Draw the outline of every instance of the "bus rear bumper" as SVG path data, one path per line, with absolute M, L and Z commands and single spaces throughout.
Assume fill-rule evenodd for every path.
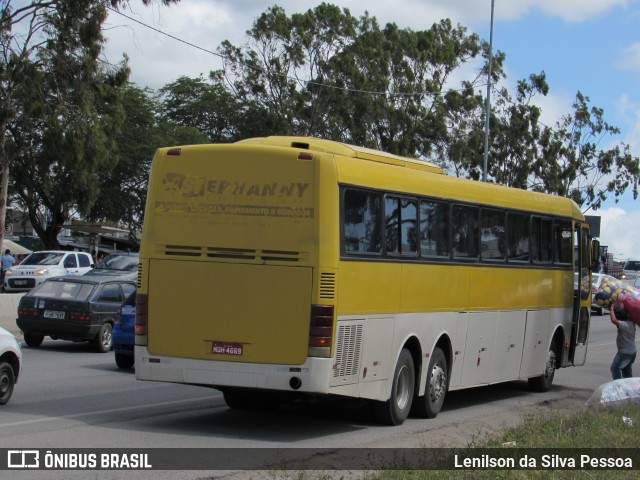
M 262 389 L 305 393 L 328 394 L 330 389 L 329 384 L 333 362 L 331 358 L 308 358 L 303 365 L 278 365 L 198 360 L 152 355 L 146 347 L 135 346 L 135 373 L 138 380 L 179 383 L 220 388 L 229 387 Z

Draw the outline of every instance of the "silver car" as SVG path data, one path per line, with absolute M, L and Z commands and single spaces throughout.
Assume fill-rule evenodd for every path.
M 20 346 L 15 336 L 0 326 L 0 405 L 6 404 L 12 396 L 14 386 L 17 382 L 20 372 L 22 360 L 22 354 Z

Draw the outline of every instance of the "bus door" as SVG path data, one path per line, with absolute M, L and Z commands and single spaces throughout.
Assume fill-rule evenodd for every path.
M 585 223 L 576 223 L 574 229 L 574 296 L 572 318 L 572 325 L 569 352 L 569 363 L 575 366 L 584 364 L 586 357 L 590 319 L 590 312 L 592 300 L 590 268 L 591 263 L 589 226 Z

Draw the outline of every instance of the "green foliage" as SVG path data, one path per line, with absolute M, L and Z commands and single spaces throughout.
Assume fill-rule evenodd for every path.
M 366 14 L 357 20 L 347 9 L 324 3 L 306 12 L 288 17 L 281 7 L 271 7 L 258 18 L 249 32 L 247 46 L 239 48 L 225 41 L 219 50 L 226 58 L 225 69 L 211 73 L 213 82 L 226 84 L 236 99 L 240 118 L 262 120 L 252 129 L 237 128 L 237 136 L 284 134 L 318 136 L 434 161 L 459 176 L 480 180 L 483 170 L 485 100 L 479 92 L 488 70 L 488 45 L 461 26 L 453 27 L 449 20 L 443 20 L 427 30 L 417 32 L 390 24 L 380 28 L 376 19 Z M 639 161 L 624 144 L 602 150 L 601 146 L 620 131 L 605 121 L 603 110 L 589 106 L 589 99 L 578 92 L 573 111 L 551 128 L 540 123 L 541 109 L 533 102 L 536 96 L 548 94 L 549 88 L 544 71 L 517 82 L 514 99 L 508 90 L 498 86 L 503 76 L 504 53 L 498 51 L 492 58 L 492 81 L 494 101 L 490 115 L 489 181 L 570 197 L 583 207 L 597 209 L 608 196 L 618 197 L 630 188 L 636 198 L 640 176 Z M 484 58 L 476 77 L 454 84 L 454 74 L 477 63 Z
M 129 83 L 123 90 L 124 123 L 121 130 L 115 139 L 116 147 L 112 153 L 113 170 L 107 175 L 101 175 L 98 188 L 100 197 L 86 217 L 90 221 L 114 221 L 128 227 L 132 235 L 141 229 L 145 204 L 149 171 L 154 153 L 157 148 L 175 145 L 205 143 L 209 141 L 206 135 L 193 126 L 185 126 L 170 122 L 158 113 L 164 108 L 149 89 L 141 89 Z
M 533 167 L 537 182 L 532 186 L 540 190 L 572 198 L 579 205 L 596 209 L 612 194 L 616 199 L 628 189 L 632 188 L 633 198 L 637 198 L 640 179 L 640 162 L 638 158 L 631 155 L 628 145 L 622 144 L 606 149 L 601 149 L 601 145 L 620 132 L 618 128 L 611 125 L 604 119 L 604 111 L 596 107 L 589 107 L 590 98 L 578 92 L 573 107 L 573 113 L 563 116 L 554 129 L 548 127 L 544 129 L 538 144 L 540 152 L 539 159 Z
M 128 70 L 126 58 L 117 66 L 106 66 L 99 61 L 103 43 L 101 28 L 108 4 L 117 9 L 129 4 L 129 0 L 62 0 L 54 2 L 32 2 L 14 10 L 7 2 L 0 12 L 0 161 L 5 179 L 11 165 L 12 197 L 26 209 L 35 228 L 48 247 L 57 247 L 57 234 L 70 215 L 125 223 L 133 231 L 141 226 L 150 161 L 157 147 L 189 143 L 230 142 L 249 137 L 272 135 L 307 135 L 333 139 L 436 162 L 455 175 L 481 179 L 483 166 L 485 100 L 482 94 L 488 70 L 489 46 L 477 36 L 445 19 L 420 32 L 401 28 L 392 23 L 382 26 L 367 13 L 357 19 L 347 9 L 326 3 L 289 17 L 281 7 L 272 6 L 254 21 L 243 48 L 224 41 L 218 50 L 225 60 L 224 67 L 205 78 L 180 77 L 155 93 L 127 84 Z M 605 121 L 603 110 L 590 105 L 590 99 L 578 92 L 572 111 L 551 127 L 542 124 L 535 98 L 550 91 L 543 71 L 518 82 L 514 93 L 500 87 L 506 55 L 499 51 L 492 56 L 493 100 L 490 121 L 489 181 L 570 197 L 583 207 L 598 208 L 610 195 L 616 198 L 629 189 L 637 196 L 640 165 L 626 144 L 601 149 L 619 130 Z M 11 30 L 18 19 L 32 18 L 28 33 L 19 37 Z
M 121 88 L 128 76 L 126 61 L 115 67 L 107 68 L 98 61 L 104 41 L 100 28 L 106 17 L 105 4 L 91 0 L 62 0 L 55 3 L 55 9 L 43 12 L 36 17 L 42 24 L 45 41 L 29 55 L 20 57 L 21 68 L 12 70 L 16 83 L 12 92 L 12 99 L 15 110 L 7 120 L 7 153 L 11 155 L 11 164 L 14 193 L 20 204 L 24 206 L 37 233 L 48 248 L 58 248 L 57 235 L 72 211 L 86 215 L 98 198 L 99 177 L 110 173 L 114 165 L 110 153 L 115 147 L 115 139 L 123 120 L 123 111 L 121 103 Z
M 190 78 L 182 76 L 175 81 L 166 85 L 159 90 L 162 117 L 176 126 L 193 127 L 207 136 L 210 142 L 227 142 L 237 137 L 237 133 L 240 123 L 237 117 L 238 105 L 231 93 L 220 84 L 207 82 L 202 77 L 196 78 Z

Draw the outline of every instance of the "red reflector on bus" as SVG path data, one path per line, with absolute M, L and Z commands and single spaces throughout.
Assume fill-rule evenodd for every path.
M 308 345 L 312 347 L 331 347 L 332 345 L 334 322 L 334 305 L 311 305 L 309 340 Z
M 147 324 L 148 318 L 147 313 L 148 297 L 146 294 L 142 294 L 138 293 L 136 296 L 136 303 L 135 307 L 136 311 L 135 322 L 135 335 L 140 335 L 144 336 L 147 332 Z
M 313 158 L 313 154 L 305 152 L 303 152 L 298 155 L 298 159 L 301 160 L 312 160 Z
M 310 337 L 309 340 L 309 346 L 316 347 L 331 347 L 332 339 L 329 337 Z
M 167 155 L 176 156 L 180 156 L 181 154 L 181 149 L 179 148 L 172 148 L 168 150 Z

